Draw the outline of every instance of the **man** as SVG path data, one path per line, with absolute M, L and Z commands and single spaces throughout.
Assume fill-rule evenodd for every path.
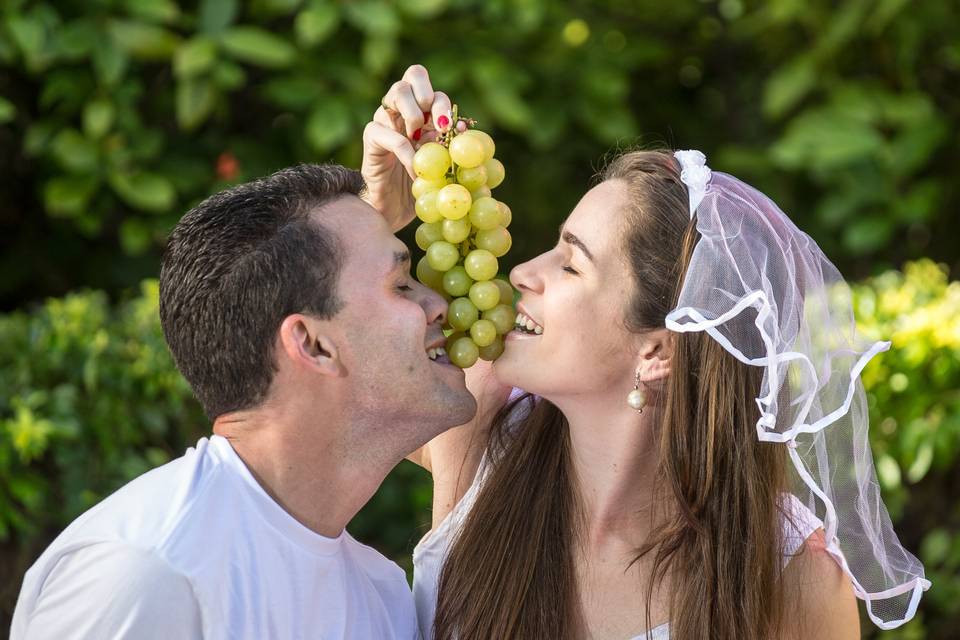
M 443 345 L 444 300 L 409 276 L 409 253 L 382 214 L 358 197 L 364 182 L 358 173 L 336 166 L 301 165 L 212 196 L 185 215 L 172 233 L 161 270 L 160 311 L 164 333 L 177 364 L 213 423 L 213 434 L 178 459 L 135 480 L 77 519 L 56 539 L 26 575 L 14 617 L 11 639 L 74 638 L 252 638 L 418 638 L 413 602 L 402 570 L 376 552 L 354 541 L 344 528 L 401 458 L 440 433 L 473 417 L 477 405 L 464 385 L 464 374 L 434 350 Z M 392 226 L 402 226 L 409 214 L 402 212 Z

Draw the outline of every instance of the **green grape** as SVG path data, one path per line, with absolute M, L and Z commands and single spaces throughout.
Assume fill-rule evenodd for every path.
M 475 283 L 470 287 L 468 297 L 480 311 L 485 311 L 494 308 L 500 302 L 501 296 L 501 290 L 494 280 Z
M 509 227 L 512 221 L 512 212 L 509 206 L 504 203 L 501 200 L 498 204 L 501 211 L 502 218 L 501 216 L 500 226 L 502 226 L 505 228 Z
M 482 165 L 484 161 L 485 155 L 484 143 L 480 138 L 470 135 L 457 135 L 450 141 L 449 148 L 449 156 L 452 161 L 459 166 L 470 168 L 476 167 Z
M 464 186 L 457 184 L 449 184 L 437 192 L 436 199 L 438 211 L 445 218 L 454 220 L 465 217 L 469 212 L 472 203 L 472 199 L 469 192 Z
M 491 344 L 485 347 L 481 347 L 479 350 L 479 357 L 486 361 L 494 361 L 502 355 L 504 348 L 503 338 L 498 335 Z
M 436 241 L 426 251 L 426 257 L 430 266 L 435 270 L 441 272 L 445 272 L 449 270 L 458 262 L 460 255 L 458 248 L 452 244 L 444 241 Z
M 500 304 L 490 310 L 483 312 L 482 318 L 493 322 L 496 327 L 498 334 L 503 335 L 510 332 L 514 326 L 517 314 L 513 307 L 507 304 Z
M 479 349 L 470 337 L 461 337 L 452 343 L 447 350 L 448 357 L 453 364 L 463 369 L 466 369 L 475 364 L 479 356 Z
M 443 273 L 431 267 L 426 256 L 424 256 L 418 262 L 416 269 L 416 276 L 419 281 L 428 287 L 436 291 L 442 291 L 442 287 Z
M 492 196 L 474 201 L 469 212 L 470 222 L 479 230 L 488 230 L 499 226 L 502 213 L 499 208 L 498 203 Z
M 475 136 L 480 139 L 484 146 L 484 162 L 488 161 L 494 157 L 496 147 L 493 138 L 485 132 L 478 129 L 471 129 L 466 132 L 466 134 Z
M 439 180 L 443 178 L 451 166 L 451 158 L 447 149 L 438 143 L 434 142 L 429 142 L 416 151 L 414 156 L 413 165 L 415 173 L 420 177 L 429 180 Z
M 458 297 L 449 304 L 447 316 L 448 322 L 453 329 L 463 331 L 467 331 L 472 324 L 477 321 L 479 317 L 479 313 L 476 307 L 468 298 L 462 297 Z M 511 327 L 513 322 L 511 318 Z
M 503 181 L 505 177 L 505 170 L 503 165 L 499 160 L 492 158 L 485 162 L 483 166 L 485 167 L 487 176 L 487 183 L 490 188 L 493 189 L 497 188 Z
M 472 192 L 485 185 L 487 177 L 485 167 L 481 166 L 471 168 L 461 167 L 457 169 L 457 182 Z
M 432 243 L 443 240 L 442 225 L 436 222 L 434 223 L 424 223 L 420 224 L 415 233 L 415 240 L 417 245 L 421 250 L 426 251 Z
M 448 184 L 445 178 L 441 178 L 436 180 L 429 180 L 419 177 L 418 177 L 412 182 L 411 191 L 414 198 L 418 198 L 429 191 L 437 191 L 447 184 Z
M 471 191 L 471 196 L 474 201 L 483 197 L 491 197 L 492 192 L 488 186 L 484 185 L 475 190 Z
M 507 281 L 501 278 L 497 278 L 491 281 L 494 282 L 498 288 L 500 293 L 499 300 L 505 304 L 510 305 L 513 301 L 514 291 L 512 285 Z
M 467 295 L 471 288 L 474 282 L 467 274 L 462 266 L 453 266 L 450 270 L 443 274 L 443 290 L 453 296 L 458 297 Z
M 442 223 L 442 231 L 443 239 L 453 244 L 458 244 L 464 241 L 470 235 L 471 229 L 470 221 L 466 218 L 462 218 L 457 220 L 444 219 Z
M 489 251 L 481 249 L 477 249 L 469 253 L 464 260 L 464 267 L 469 275 L 476 281 L 492 280 L 497 273 L 498 269 L 498 262 L 496 257 Z
M 439 191 L 432 191 L 423 194 L 416 200 L 415 209 L 417 216 L 423 221 L 427 223 L 435 223 L 441 220 L 442 216 L 437 205 Z
M 483 347 L 488 346 L 495 341 L 498 336 L 495 325 L 489 320 L 480 319 L 471 325 L 469 332 L 472 339 L 478 347 Z
M 503 226 L 498 226 L 492 229 L 478 231 L 475 238 L 475 244 L 478 249 L 483 249 L 488 251 L 498 258 L 506 254 L 512 246 L 512 239 L 510 233 Z

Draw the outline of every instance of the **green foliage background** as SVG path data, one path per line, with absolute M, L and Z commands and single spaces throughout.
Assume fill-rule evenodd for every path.
M 894 341 L 894 347 L 866 369 L 879 477 L 903 542 L 922 557 L 934 583 L 915 622 L 885 637 L 951 637 L 960 608 L 960 479 L 951 471 L 960 449 L 960 312 L 959 273 L 957 123 L 960 119 L 960 13 L 951 2 L 891 0 L 719 0 L 551 2 L 544 0 L 212 0 L 61 0 L 54 2 L 8 0 L 0 6 L 0 315 L 0 629 L 5 629 L 23 570 L 61 526 L 128 479 L 180 453 L 209 428 L 170 361 L 156 321 L 156 276 L 164 237 L 187 208 L 212 192 L 296 162 L 331 160 L 358 167 L 361 131 L 387 88 L 413 62 L 427 65 L 434 82 L 493 134 L 509 176 L 498 192 L 515 212 L 509 267 L 553 245 L 558 224 L 581 196 L 606 152 L 636 144 L 701 148 L 714 168 L 738 175 L 773 197 L 818 242 L 848 277 L 858 279 L 857 315 L 864 330 Z M 418 469 L 404 463 L 352 525 L 355 534 L 409 565 L 408 552 L 428 520 L 429 481 Z

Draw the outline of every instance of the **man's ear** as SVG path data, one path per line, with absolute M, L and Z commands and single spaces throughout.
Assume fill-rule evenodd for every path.
M 673 334 L 668 329 L 665 328 L 644 332 L 638 353 L 637 371 L 640 375 L 640 381 L 648 384 L 665 380 L 671 373 L 673 349 Z
M 287 358 L 299 366 L 309 368 L 323 375 L 335 377 L 341 376 L 343 369 L 337 345 L 330 335 L 323 330 L 325 322 L 300 314 L 292 314 L 284 319 L 279 330 L 279 336 L 282 348 Z

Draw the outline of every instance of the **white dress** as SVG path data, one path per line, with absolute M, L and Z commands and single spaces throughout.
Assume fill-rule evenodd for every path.
M 482 460 L 473 482 L 459 502 L 440 524 L 425 535 L 416 546 L 413 553 L 414 575 L 413 590 L 419 624 L 423 640 L 433 640 L 432 630 L 435 613 L 439 575 L 452 541 L 473 505 L 487 474 L 488 468 Z M 823 526 L 823 522 L 793 495 L 785 492 L 785 498 L 796 526 L 785 518 L 783 523 L 785 536 L 784 564 L 785 566 L 811 533 Z M 669 640 L 669 622 L 653 627 L 648 633 L 634 637 L 629 640 Z

